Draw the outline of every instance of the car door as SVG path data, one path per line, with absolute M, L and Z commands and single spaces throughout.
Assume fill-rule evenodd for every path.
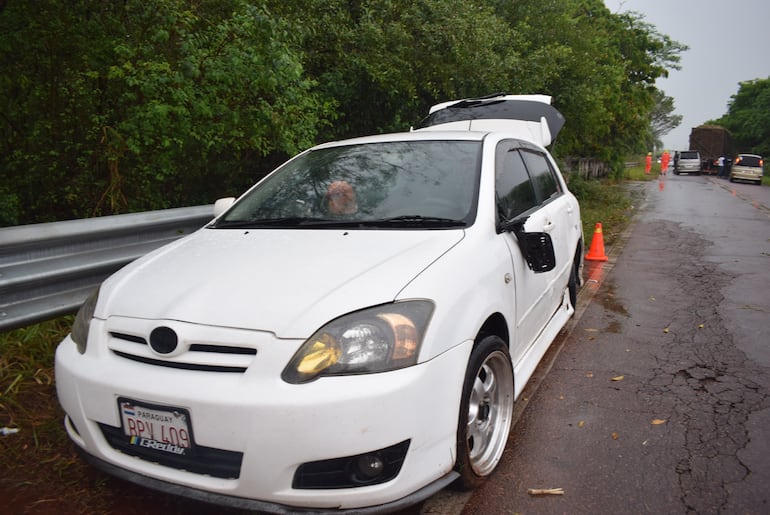
M 554 249 L 556 261 L 556 269 L 549 276 L 549 293 L 553 295 L 551 307 L 553 313 L 559 306 L 562 300 L 562 293 L 568 282 L 574 255 L 574 249 L 570 242 L 575 240 L 571 233 L 576 225 L 577 213 L 570 197 L 566 195 L 558 178 L 554 165 L 543 152 L 536 149 L 521 148 L 520 151 L 534 186 L 539 204 L 539 210 L 544 220 L 544 226 L 541 230 L 550 234 Z
M 512 339 L 511 351 L 513 362 L 517 363 L 545 326 L 555 310 L 553 285 L 557 274 L 555 270 L 537 273 L 530 269 L 521 251 L 516 235 L 510 231 L 503 231 L 498 235 L 504 239 L 510 254 L 514 287 L 510 290 L 514 296 L 516 329 Z M 523 229 L 527 232 L 550 232 L 553 228 L 553 221 L 549 215 L 549 210 L 544 209 L 538 197 L 538 192 L 527 168 L 520 141 L 506 140 L 498 144 L 496 155 L 496 195 L 499 223 L 526 219 Z

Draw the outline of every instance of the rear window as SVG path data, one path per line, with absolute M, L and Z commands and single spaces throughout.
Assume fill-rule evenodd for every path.
M 694 151 L 684 151 L 680 153 L 680 159 L 700 159 L 699 154 L 698 152 Z
M 761 158 L 759 156 L 747 155 L 740 155 L 736 160 L 735 164 L 737 165 L 753 167 L 758 167 L 762 166 L 761 162 Z

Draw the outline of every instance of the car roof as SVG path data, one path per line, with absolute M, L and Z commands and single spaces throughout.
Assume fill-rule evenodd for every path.
M 343 140 L 327 142 L 312 148 L 317 149 L 339 146 L 361 144 L 381 143 L 407 141 L 434 141 L 438 140 L 471 141 L 482 141 L 488 133 L 477 131 L 441 131 L 423 132 L 413 131 L 411 132 L 400 132 L 358 137 Z

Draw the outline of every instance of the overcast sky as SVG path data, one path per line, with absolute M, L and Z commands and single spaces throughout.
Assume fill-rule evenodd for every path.
M 681 56 L 681 70 L 671 70 L 668 78 L 658 80 L 656 86 L 674 99 L 676 112 L 683 116 L 682 124 L 662 138 L 665 147 L 671 149 L 687 149 L 690 129 L 707 121 L 718 118 L 727 112 L 727 104 L 739 88 L 739 82 L 770 77 L 770 0 L 603 0 L 611 12 L 635 11 L 644 15 L 645 20 L 655 26 L 658 32 L 690 47 Z

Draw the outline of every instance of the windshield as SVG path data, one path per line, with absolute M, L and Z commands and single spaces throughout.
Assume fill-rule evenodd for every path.
M 698 152 L 692 151 L 684 151 L 680 153 L 680 159 L 700 159 L 699 154 Z
M 446 228 L 470 225 L 475 217 L 481 147 L 481 141 L 423 141 L 371 143 L 324 148 L 307 152 L 288 162 L 241 198 L 213 227 L 217 228 L 244 227 L 319 228 L 327 227 L 426 228 Z

